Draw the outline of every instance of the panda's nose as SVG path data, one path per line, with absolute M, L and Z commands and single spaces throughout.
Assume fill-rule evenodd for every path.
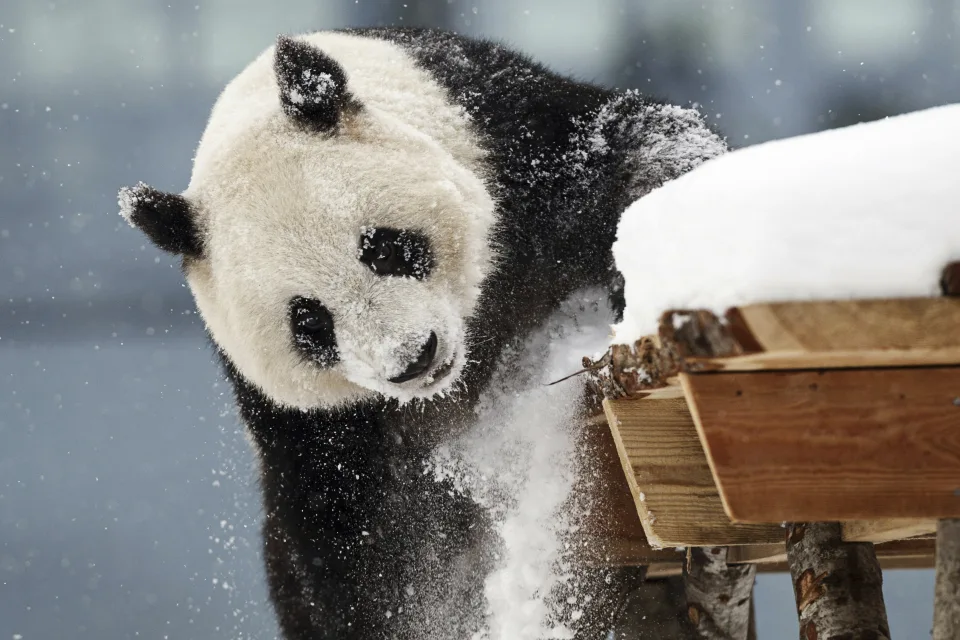
M 397 376 L 388 380 L 393 383 L 402 383 L 413 379 L 423 374 L 428 371 L 435 357 L 437 348 L 437 335 L 432 331 L 429 337 L 421 352 L 415 360 L 410 363 L 404 372 Z

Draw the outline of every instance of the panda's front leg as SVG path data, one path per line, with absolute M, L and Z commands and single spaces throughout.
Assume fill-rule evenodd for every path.
M 382 638 L 426 640 L 470 637 L 483 622 L 483 580 L 491 568 L 489 524 L 481 510 L 472 502 L 452 491 L 450 486 L 425 475 L 411 457 L 398 464 L 385 458 L 371 458 L 372 465 L 364 470 L 351 465 L 348 476 L 364 486 L 342 487 L 352 499 L 340 500 L 345 494 L 332 486 L 330 491 L 293 491 L 269 496 L 270 481 L 264 483 L 269 499 L 277 508 L 269 510 L 264 524 L 264 550 L 271 597 L 286 640 L 333 638 L 348 640 L 378 640 Z M 317 488 L 316 477 L 305 484 Z

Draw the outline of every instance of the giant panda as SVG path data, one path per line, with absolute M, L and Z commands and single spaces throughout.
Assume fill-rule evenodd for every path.
M 423 473 L 424 462 L 441 439 L 467 427 L 504 351 L 540 325 L 575 289 L 604 287 L 615 309 L 622 310 L 622 281 L 610 256 L 619 216 L 629 203 L 727 149 L 697 111 L 563 77 L 502 44 L 424 28 L 371 28 L 282 36 L 225 87 L 214 106 L 195 154 L 190 182 L 183 193 L 162 192 L 143 183 L 119 191 L 120 213 L 160 249 L 176 255 L 227 377 L 257 456 L 264 509 L 263 545 L 270 594 L 284 638 L 455 640 L 475 637 L 484 617 L 483 579 L 497 559 L 489 524 L 477 504 Z M 579 638 L 601 631 L 581 626 Z

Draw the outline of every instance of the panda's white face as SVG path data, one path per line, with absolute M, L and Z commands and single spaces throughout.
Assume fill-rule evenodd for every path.
M 196 155 L 192 180 L 184 194 L 202 240 L 202 254 L 185 260 L 185 275 L 213 339 L 246 378 L 281 405 L 306 409 L 350 402 L 375 393 L 406 400 L 446 392 L 456 381 L 465 362 L 465 321 L 474 311 L 481 283 L 493 260 L 488 242 L 495 209 L 481 176 L 482 155 L 463 114 L 447 101 L 442 91 L 402 50 L 389 43 L 339 34 L 316 34 L 302 38 L 342 65 L 350 95 L 334 127 L 323 131 L 304 126 L 283 109 L 271 48 L 227 86 L 214 109 Z

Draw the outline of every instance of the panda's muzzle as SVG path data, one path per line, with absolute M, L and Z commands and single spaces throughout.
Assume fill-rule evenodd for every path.
M 389 379 L 391 383 L 402 383 L 416 378 L 426 373 L 430 368 L 436 355 L 438 344 L 438 340 L 435 333 L 431 332 L 429 338 L 417 358 L 409 364 L 404 372 L 397 376 Z

